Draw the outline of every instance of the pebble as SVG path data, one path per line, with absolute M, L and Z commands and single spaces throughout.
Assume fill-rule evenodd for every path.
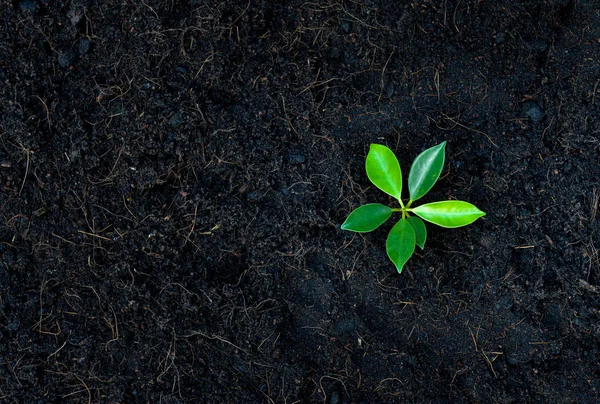
M 394 84 L 390 82 L 385 85 L 385 89 L 386 95 L 390 98 L 394 95 L 395 89 Z
M 535 124 L 539 123 L 544 119 L 545 113 L 543 109 L 537 102 L 533 101 L 528 101 L 523 104 L 523 112 L 530 118 L 532 122 L 537 123 Z
M 37 9 L 37 4 L 32 0 L 24 0 L 20 2 L 19 6 L 21 10 L 22 11 L 31 12 L 35 12 Z
M 521 361 L 520 361 L 518 356 L 516 355 L 507 355 L 507 363 L 510 365 L 516 366 L 523 362 Z
M 304 163 L 306 159 L 304 155 L 298 154 L 288 154 L 288 160 L 292 163 L 298 164 L 302 164 Z
M 62 53 L 58 55 L 58 62 L 60 67 L 65 68 L 69 67 L 71 63 L 72 58 L 72 54 L 69 52 L 65 53 Z
M 175 128 L 179 127 L 182 123 L 182 117 L 180 113 L 176 113 L 170 118 L 169 123 L 169 125 Z
M 248 193 L 247 196 L 248 201 L 254 202 L 258 200 L 258 195 L 256 191 L 255 191 Z
M 513 306 L 512 299 L 511 297 L 507 296 L 502 296 L 498 301 L 494 308 L 495 312 L 505 312 L 511 310 Z
M 495 242 L 494 238 L 486 234 L 484 234 L 479 241 L 480 245 L 487 249 L 489 249 L 493 247 L 495 243 Z
M 90 43 L 89 39 L 85 38 L 84 38 L 79 41 L 78 48 L 79 53 L 82 55 L 88 52 L 90 48 Z
M 15 331 L 19 329 L 20 325 L 20 322 L 17 320 L 15 320 L 7 325 L 6 328 L 11 331 Z

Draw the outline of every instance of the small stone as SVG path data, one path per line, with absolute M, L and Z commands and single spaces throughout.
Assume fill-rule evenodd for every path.
M 508 296 L 504 296 L 499 299 L 499 300 L 495 306 L 494 309 L 496 312 L 500 312 L 505 311 L 503 312 L 509 311 L 513 307 L 512 298 Z
M 305 156 L 300 154 L 289 154 L 288 156 L 288 160 L 292 163 L 299 164 L 303 164 L 305 161 Z
M 72 9 L 67 12 L 67 16 L 68 16 L 72 25 L 77 25 L 80 21 L 82 17 L 83 14 L 80 11 Z
M 286 197 L 290 195 L 290 191 L 285 187 L 281 187 L 280 190 L 283 195 L 286 196 Z
M 579 327 L 586 328 L 590 327 L 587 321 L 588 320 L 579 317 L 575 317 L 573 320 L 573 324 L 574 324 Z
M 488 249 L 492 248 L 495 242 L 494 239 L 486 234 L 484 234 L 479 241 L 480 245 L 481 245 L 485 248 Z
M 393 95 L 395 90 L 394 84 L 390 82 L 388 83 L 387 83 L 385 87 L 386 94 L 390 99 Z
M 515 366 L 519 364 L 520 363 L 518 357 L 515 355 L 508 355 L 507 357 L 507 361 L 509 365 Z
M 90 43 L 89 39 L 85 38 L 84 38 L 79 41 L 78 48 L 79 53 L 82 55 L 88 52 L 90 48 Z
M 533 101 L 528 101 L 523 104 L 523 110 L 525 114 L 530 118 L 532 122 L 538 124 L 544 119 L 545 113 L 543 109 L 537 102 Z
M 182 124 L 182 120 L 183 121 L 180 113 L 176 113 L 170 118 L 169 123 L 169 125 L 176 128 L 180 126 Z
M 340 23 L 340 27 L 344 33 L 348 34 L 350 31 L 350 23 L 346 21 L 344 21 Z
M 8 324 L 6 328 L 10 330 L 10 331 L 14 331 L 18 330 L 20 326 L 20 322 L 17 320 L 14 321 Z
M 58 62 L 60 67 L 65 68 L 69 67 L 70 66 L 73 55 L 69 52 L 65 53 L 62 53 L 58 55 Z
M 501 32 L 496 35 L 496 42 L 497 44 L 501 44 L 504 43 L 505 39 L 505 33 L 503 32 Z
M 258 195 L 256 191 L 255 191 L 248 193 L 247 197 L 248 201 L 254 202 L 258 200 Z
M 21 11 L 28 12 L 35 12 L 37 9 L 37 4 L 32 0 L 24 0 L 20 2 L 19 6 L 21 10 Z

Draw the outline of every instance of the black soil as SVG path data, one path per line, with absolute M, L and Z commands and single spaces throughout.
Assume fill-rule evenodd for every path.
M 0 12 L 0 401 L 8 403 L 391 403 L 402 402 L 595 403 L 600 399 L 600 213 L 600 3 L 589 0 L 486 1 L 477 0 L 363 1 L 92 1 L 2 0 Z M 429 226 L 428 245 L 398 274 L 385 255 L 385 239 L 393 221 L 370 234 L 358 235 L 339 230 L 349 211 L 366 202 L 393 202 L 369 183 L 363 168 L 369 143 L 384 143 L 396 152 L 405 172 L 420 150 L 448 141 L 443 177 L 423 201 L 458 199 L 474 203 L 488 215 L 467 227 L 452 230 Z

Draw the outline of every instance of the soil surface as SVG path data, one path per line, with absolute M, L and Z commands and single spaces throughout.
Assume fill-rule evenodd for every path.
M 0 401 L 8 403 L 392 403 L 403 402 L 594 403 L 600 401 L 600 213 L 600 3 L 590 0 L 483 1 L 479 0 L 358 1 L 212 0 L 80 1 L 2 0 L 0 12 Z M 385 143 L 397 154 L 405 173 L 418 152 L 447 140 L 443 177 L 423 201 L 459 199 L 475 204 L 488 215 L 465 228 L 443 229 L 430 224 L 427 244 L 398 275 L 385 253 L 385 238 L 394 221 L 371 233 L 359 235 L 339 230 L 349 211 L 367 202 L 393 202 L 369 183 L 363 164 L 370 143 Z

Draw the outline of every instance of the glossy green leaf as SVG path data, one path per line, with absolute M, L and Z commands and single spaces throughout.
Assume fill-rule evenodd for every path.
M 470 224 L 480 217 L 484 216 L 485 212 L 481 211 L 475 206 L 467 202 L 461 201 L 444 201 L 425 204 L 412 209 L 412 212 L 425 220 L 443 227 L 450 228 L 454 228 L 464 226 Z
M 427 235 L 427 231 L 424 223 L 419 217 L 415 216 L 411 216 L 406 218 L 413 227 L 415 231 L 416 240 L 416 244 L 422 249 L 424 249 L 424 247 Z
M 369 232 L 375 229 L 385 222 L 391 215 L 393 211 L 390 207 L 376 203 L 364 205 L 354 210 L 348 217 L 341 227 L 344 230 L 359 232 Z
M 410 195 L 410 199 L 414 201 L 425 195 L 433 186 L 438 179 L 443 168 L 445 157 L 445 147 L 446 143 L 445 141 L 440 144 L 424 151 L 417 156 L 412 165 L 409 173 L 408 184 Z
M 400 165 L 395 155 L 388 147 L 377 144 L 371 144 L 370 149 L 366 161 L 366 169 L 367 175 L 371 182 L 379 189 L 395 198 L 400 199 L 402 188 L 402 179 Z
M 396 266 L 398 273 L 402 272 L 403 267 L 412 255 L 414 251 L 416 238 L 415 231 L 412 225 L 405 219 L 401 219 L 392 229 L 389 234 L 386 243 L 386 250 L 389 258 Z

